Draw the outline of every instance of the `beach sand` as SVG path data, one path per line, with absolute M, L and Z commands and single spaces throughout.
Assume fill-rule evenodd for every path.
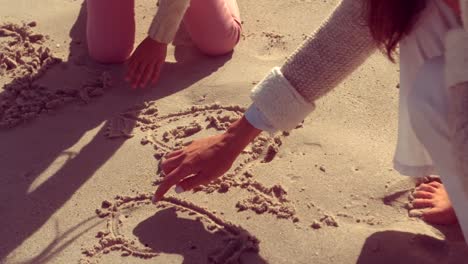
M 164 153 L 199 138 L 220 133 L 248 107 L 250 89 L 263 78 L 272 67 L 277 66 L 326 18 L 338 1 L 294 0 L 239 0 L 244 30 L 241 42 L 233 54 L 211 59 L 201 55 L 182 34 L 177 48 L 172 47 L 158 85 L 142 90 L 133 90 L 122 80 L 124 65 L 99 65 L 86 56 L 86 7 L 81 0 L 0 1 L 2 22 L 0 29 L 0 85 L 0 238 L 0 263 L 341 263 L 465 263 L 468 256 L 459 227 L 429 226 L 418 218 L 408 216 L 408 200 L 415 181 L 392 170 L 392 161 L 397 129 L 398 67 L 388 62 L 382 54 L 376 54 L 335 90 L 317 103 L 317 110 L 293 131 L 271 137 L 264 133 L 244 151 L 231 169 L 221 180 L 188 193 L 176 194 L 172 189 L 158 206 L 151 203 L 151 196 L 161 179 L 159 164 Z M 143 0 L 136 3 L 137 43 L 143 39 L 156 9 L 155 0 Z

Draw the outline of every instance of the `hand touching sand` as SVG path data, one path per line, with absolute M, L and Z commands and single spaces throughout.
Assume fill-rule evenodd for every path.
M 154 84 L 158 79 L 167 54 L 167 44 L 160 43 L 148 37 L 141 42 L 132 55 L 128 61 L 128 68 L 126 78 L 126 80 L 130 82 L 133 88 L 144 87 L 150 82 Z
M 176 189 L 178 192 L 190 190 L 200 185 L 206 184 L 221 176 L 229 170 L 235 160 L 243 150 L 261 131 L 255 128 L 244 118 L 231 125 L 228 131 L 222 134 L 194 141 L 189 145 L 183 149 L 166 154 L 166 160 L 161 164 L 162 169 L 166 176 L 164 180 L 160 185 L 155 193 L 154 202 L 158 202 L 172 186 L 177 185 Z

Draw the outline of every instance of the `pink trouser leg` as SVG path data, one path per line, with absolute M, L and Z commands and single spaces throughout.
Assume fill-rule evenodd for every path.
M 191 0 L 189 9 L 187 11 L 184 18 L 184 23 L 188 32 L 196 46 L 203 52 L 209 55 L 220 55 L 225 54 L 233 50 L 240 38 L 241 30 L 241 23 L 238 6 L 236 0 Z
M 92 58 L 103 63 L 120 63 L 125 61 L 130 55 L 133 49 L 135 34 L 134 5 L 134 0 L 119 0 L 117 4 L 115 0 L 87 0 L 87 40 L 89 53 Z

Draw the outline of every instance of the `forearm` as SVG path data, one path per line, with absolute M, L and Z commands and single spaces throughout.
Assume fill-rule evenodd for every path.
M 256 128 L 251 124 L 249 122 L 245 117 L 245 116 L 240 119 L 232 124 L 224 134 L 223 136 L 225 140 L 225 142 L 229 142 L 235 151 L 240 153 L 243 149 L 257 137 L 262 131 L 262 130 Z
M 188 7 L 190 3 L 190 0 L 159 0 L 159 5 L 158 10 L 153 20 L 148 33 L 149 37 L 161 43 L 167 44 L 173 41 L 175 35 L 178 29 Z

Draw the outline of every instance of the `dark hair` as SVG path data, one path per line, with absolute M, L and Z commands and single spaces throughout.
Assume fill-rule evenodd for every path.
M 397 47 L 399 42 L 408 34 L 410 33 L 420 14 L 426 6 L 426 0 L 366 0 L 367 23 L 368 23 L 373 39 L 386 54 L 391 61 L 395 61 L 393 56 Z

